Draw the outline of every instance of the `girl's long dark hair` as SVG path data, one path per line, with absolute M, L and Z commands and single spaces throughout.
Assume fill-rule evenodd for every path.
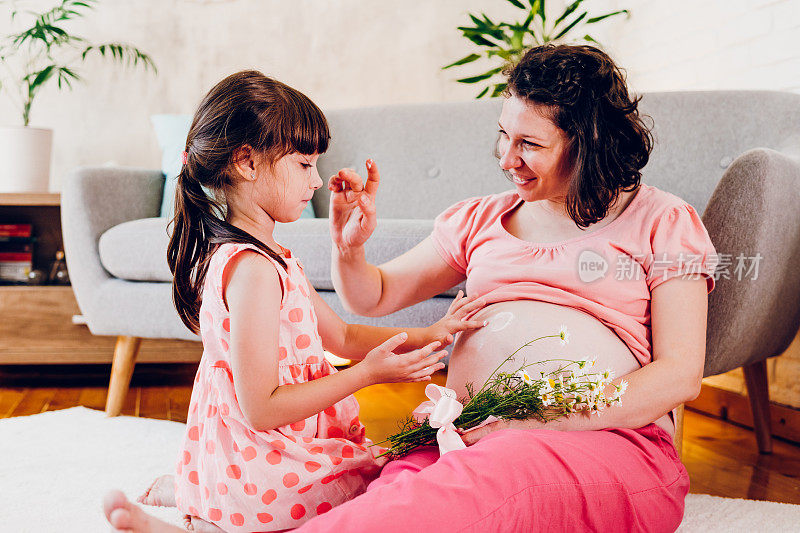
M 257 238 L 227 222 L 224 190 L 233 183 L 233 159 L 235 151 L 246 145 L 265 156 L 270 165 L 286 154 L 297 152 L 306 155 L 326 152 L 330 136 L 327 122 L 321 110 L 307 97 L 298 91 L 256 71 L 242 71 L 227 77 L 214 86 L 204 98 L 194 116 L 186 141 L 186 161 L 177 179 L 175 198 L 175 216 L 170 222 L 174 227 L 167 250 L 167 261 L 173 276 L 173 301 L 181 320 L 192 332 L 199 333 L 199 313 L 202 300 L 202 291 L 211 255 L 221 243 L 249 243 L 258 247 L 286 268 L 285 260 Z

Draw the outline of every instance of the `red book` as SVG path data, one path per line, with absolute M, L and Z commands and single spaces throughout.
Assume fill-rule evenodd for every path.
M 0 236 L 13 237 L 30 237 L 32 234 L 32 225 L 28 224 L 0 224 Z
M 0 262 L 32 262 L 32 252 L 0 252 Z

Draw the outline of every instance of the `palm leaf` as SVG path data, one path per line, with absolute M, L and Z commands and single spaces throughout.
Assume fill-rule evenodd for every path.
M 81 54 L 81 58 L 85 59 L 91 52 L 95 51 L 103 57 L 109 57 L 114 61 L 136 66 L 140 63 L 147 69 L 151 69 L 155 72 L 158 72 L 155 64 L 150 56 L 133 46 L 122 43 L 107 43 L 98 45 L 91 45 L 85 48 Z
M 494 86 L 491 97 L 495 97 L 499 96 L 505 91 L 507 87 L 507 83 L 503 82 L 504 83 L 499 83 Z
M 553 25 L 553 32 L 557 28 L 559 24 L 572 14 L 579 6 L 584 0 L 575 0 L 568 6 L 556 20 Z
M 529 0 L 531 7 L 531 11 L 536 13 L 544 23 L 545 17 L 545 0 Z
M 587 16 L 587 12 L 583 12 L 580 16 L 573 21 L 563 30 L 557 35 L 552 40 L 558 40 L 570 31 L 574 27 L 579 23 Z
M 471 54 L 457 61 L 446 66 L 442 67 L 442 69 L 447 69 L 456 66 L 465 64 L 470 63 L 480 58 L 481 56 L 477 54 Z
M 25 81 L 27 82 L 29 93 L 34 92 L 53 75 L 55 70 L 57 67 L 54 65 L 49 65 L 39 71 L 32 73 L 25 77 Z
M 458 29 L 461 30 L 464 36 L 465 37 L 474 43 L 481 46 L 495 47 L 499 45 L 498 44 L 487 39 L 478 31 L 474 28 L 459 27 Z
M 72 80 L 79 81 L 81 79 L 75 72 L 70 69 L 66 67 L 58 67 L 58 76 L 57 83 L 60 90 L 62 87 L 62 83 L 66 84 L 72 90 Z
M 630 11 L 625 9 L 605 14 L 601 16 L 591 18 L 586 21 L 586 24 L 592 24 L 598 22 L 607 18 L 621 14 L 625 14 L 630 16 Z
M 458 79 L 455 81 L 462 83 L 467 83 L 469 84 L 478 82 L 487 79 L 500 72 L 503 67 L 497 67 L 479 75 L 465 78 Z

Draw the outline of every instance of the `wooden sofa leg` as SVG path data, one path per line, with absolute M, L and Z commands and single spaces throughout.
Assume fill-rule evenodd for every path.
M 683 440 L 684 418 L 684 404 L 681 404 L 676 411 L 675 430 L 674 441 L 673 443 L 677 451 L 678 457 L 680 459 L 682 459 L 682 446 Z
M 760 454 L 772 454 L 771 424 L 766 359 L 743 367 L 745 380 L 753 416 L 754 429 Z
M 119 415 L 122 409 L 123 404 L 128 391 L 136 360 L 141 342 L 141 338 L 137 337 L 123 336 L 118 336 L 115 348 L 108 393 L 105 411 L 107 416 L 111 417 Z

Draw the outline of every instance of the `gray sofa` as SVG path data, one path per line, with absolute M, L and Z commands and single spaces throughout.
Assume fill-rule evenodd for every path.
M 800 283 L 781 262 L 800 259 L 800 221 L 781 224 L 785 231 L 780 244 L 773 243 L 768 230 L 775 221 L 759 219 L 759 213 L 793 219 L 791 200 L 800 196 L 800 166 L 793 157 L 800 153 L 800 95 L 774 92 L 712 92 L 646 93 L 639 108 L 654 120 L 655 149 L 643 173 L 645 182 L 682 197 L 702 213 L 713 200 L 723 225 L 705 219 L 719 252 L 736 253 L 786 247 L 761 266 L 770 287 L 754 284 L 747 288 L 720 279 L 711 300 L 712 311 L 706 375 L 715 374 L 780 353 L 794 336 L 800 320 Z M 80 168 L 67 179 L 62 192 L 62 221 L 67 262 L 77 301 L 93 334 L 120 336 L 114 367 L 130 366 L 116 372 L 107 408 L 110 414 L 117 413 L 135 360 L 136 338 L 198 339 L 182 325 L 171 303 L 170 275 L 165 258 L 167 242 L 166 220 L 158 216 L 164 177 L 158 169 Z M 343 167 L 362 169 L 367 156 L 376 159 L 383 175 L 377 200 L 378 228 L 366 247 L 369 261 L 378 264 L 400 254 L 431 233 L 433 218 L 451 204 L 466 197 L 489 194 L 513 188 L 500 171 L 493 152 L 501 100 L 357 109 L 327 112 L 332 132 L 331 147 L 318 163 L 323 180 Z M 364 323 L 418 326 L 430 324 L 444 313 L 458 287 L 413 307 L 382 318 L 356 317 L 344 310 L 333 289 L 330 274 L 330 241 L 326 218 L 304 219 L 276 229 L 276 239 L 299 256 L 314 287 L 345 320 Z M 776 299 L 775 289 L 795 297 L 792 304 L 757 306 L 769 313 L 780 307 L 781 316 L 769 316 L 772 332 L 778 319 L 783 323 L 770 345 L 736 357 L 716 350 L 716 345 L 736 346 L 726 323 L 715 323 L 716 317 L 732 320 L 726 301 L 746 303 L 725 294 Z M 326 217 L 329 199 L 324 188 L 315 193 L 313 203 L 318 217 Z M 776 207 L 763 198 L 762 189 L 778 188 L 782 195 Z M 711 198 L 721 180 L 728 184 L 725 195 Z M 733 223 L 727 217 L 734 208 Z

